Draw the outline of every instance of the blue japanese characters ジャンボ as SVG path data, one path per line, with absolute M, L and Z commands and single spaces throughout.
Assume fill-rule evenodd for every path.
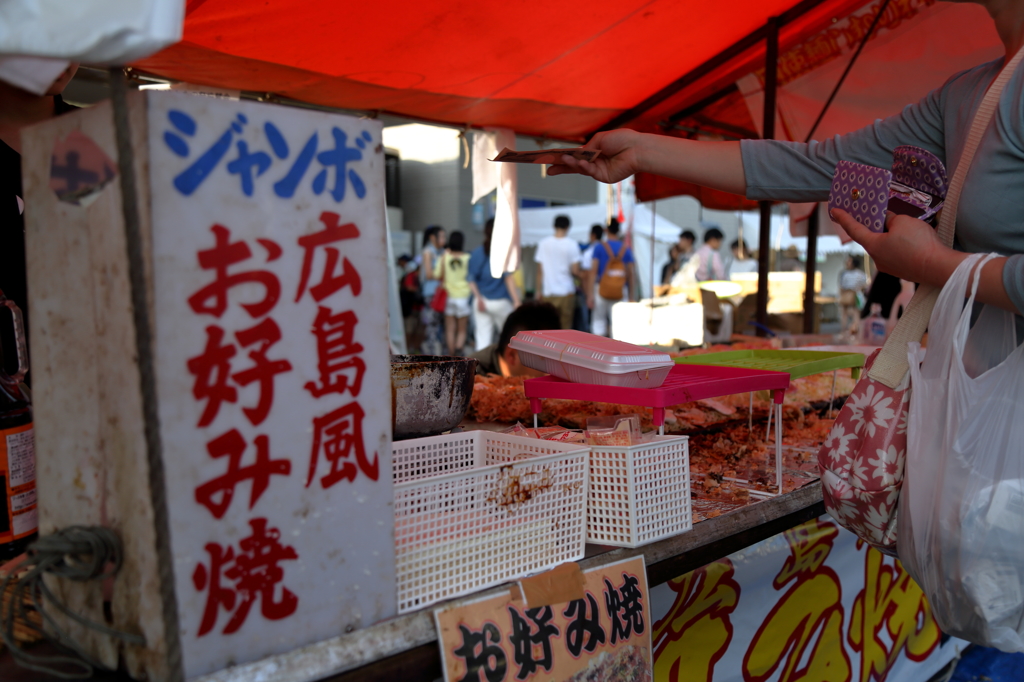
M 328 192 L 335 202 L 344 202 L 349 184 L 356 197 L 364 199 L 367 189 L 358 167 L 365 150 L 374 143 L 373 137 L 366 129 L 351 137 L 347 132 L 336 126 L 330 128 L 330 138 L 321 146 L 319 131 L 313 131 L 301 146 L 290 145 L 280 127 L 270 120 L 263 121 L 261 134 L 258 126 L 251 126 L 248 116 L 238 113 L 225 123 L 223 133 L 205 149 L 194 140 L 200 128 L 195 118 L 185 111 L 171 109 L 167 115 L 167 127 L 162 136 L 163 143 L 173 154 L 191 163 L 174 177 L 173 186 L 184 196 L 192 196 L 224 161 L 223 170 L 238 177 L 240 190 L 246 196 L 253 196 L 256 191 L 271 191 L 280 198 L 292 198 L 305 178 L 311 177 L 309 185 L 314 195 L 319 196 L 331 185 Z M 264 177 L 273 168 L 274 172 Z

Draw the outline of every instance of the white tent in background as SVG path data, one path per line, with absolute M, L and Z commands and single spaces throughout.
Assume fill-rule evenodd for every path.
M 770 243 L 772 249 L 784 251 L 791 247 L 795 247 L 802 257 L 807 252 L 807 236 L 792 236 L 789 216 L 773 214 L 771 218 L 771 232 Z M 862 254 L 866 252 L 858 243 L 851 241 L 845 244 L 835 235 L 822 235 L 817 236 L 817 254 L 822 255 L 841 252 L 855 254 Z M 744 239 L 750 248 L 756 249 L 758 245 L 760 220 L 759 213 L 751 211 L 742 213 L 742 220 L 744 227 Z

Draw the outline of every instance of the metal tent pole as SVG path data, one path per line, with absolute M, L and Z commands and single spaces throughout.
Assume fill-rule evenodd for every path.
M 819 234 L 819 205 L 815 204 L 808 220 L 807 235 L 807 247 L 805 271 L 806 279 L 803 306 L 804 310 L 803 325 L 804 334 L 810 334 L 814 333 L 816 311 L 815 294 L 814 288 L 817 268 L 817 241 Z
M 650 249 L 649 278 L 651 289 L 650 295 L 649 322 L 649 340 L 653 346 L 656 339 L 653 338 L 653 315 L 655 304 L 655 258 L 654 254 L 655 246 L 656 222 L 656 206 L 657 202 L 655 199 L 651 204 L 651 234 Z
M 622 127 L 691 85 L 718 68 L 755 47 L 765 36 L 766 27 L 760 27 L 716 55 L 626 111 L 610 120 L 594 132 L 609 130 Z M 797 20 L 821 5 L 828 0 L 803 0 L 778 16 L 777 28 Z
M 839 79 L 831 92 L 817 118 L 806 135 L 805 142 L 810 142 L 815 132 L 831 105 L 849 73 L 874 31 L 887 8 L 891 0 L 884 0 L 866 32 Z
M 815 309 L 813 285 L 816 271 L 817 239 L 819 232 L 819 217 L 817 204 L 808 221 L 808 242 L 806 272 L 806 283 L 804 299 L 804 316 L 803 327 L 804 333 L 814 333 Z M 817 118 L 806 135 L 805 142 L 809 142 L 826 114 L 849 73 L 873 33 L 891 0 L 884 0 L 838 81 L 831 92 Z
M 774 139 L 777 82 L 779 18 L 769 17 L 766 28 L 766 54 L 763 108 L 763 139 Z M 767 327 L 768 280 L 770 257 L 771 202 L 761 201 L 760 206 L 758 289 L 756 296 L 756 320 L 759 325 L 757 334 L 765 335 Z

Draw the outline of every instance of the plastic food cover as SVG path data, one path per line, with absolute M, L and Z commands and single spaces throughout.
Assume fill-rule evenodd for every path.
M 656 388 L 661 385 L 674 363 L 669 354 L 575 330 L 555 330 L 550 331 L 522 331 L 512 338 L 509 345 L 517 351 L 523 364 L 574 382 L 636 387 Z
M 572 330 L 554 330 L 549 331 L 521 331 L 511 339 L 510 344 L 514 350 L 534 353 L 544 357 L 606 373 L 624 373 L 673 365 L 670 354 L 584 332 Z
M 181 39 L 185 8 L 184 0 L 51 0 L 4 0 L 0 5 L 0 53 L 57 58 L 92 64 L 125 64 L 148 56 Z

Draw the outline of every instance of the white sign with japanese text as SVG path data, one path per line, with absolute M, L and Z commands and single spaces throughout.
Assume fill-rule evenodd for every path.
M 156 375 L 182 651 L 186 678 L 289 650 L 376 622 L 396 613 L 392 498 L 390 389 L 381 123 L 291 108 L 174 93 L 148 93 Z
M 566 602 L 528 607 L 517 590 L 499 595 L 479 598 L 436 609 L 434 615 L 440 645 L 445 682 L 594 682 L 652 682 L 651 619 L 644 559 L 642 555 L 589 569 L 582 573 L 580 597 Z

